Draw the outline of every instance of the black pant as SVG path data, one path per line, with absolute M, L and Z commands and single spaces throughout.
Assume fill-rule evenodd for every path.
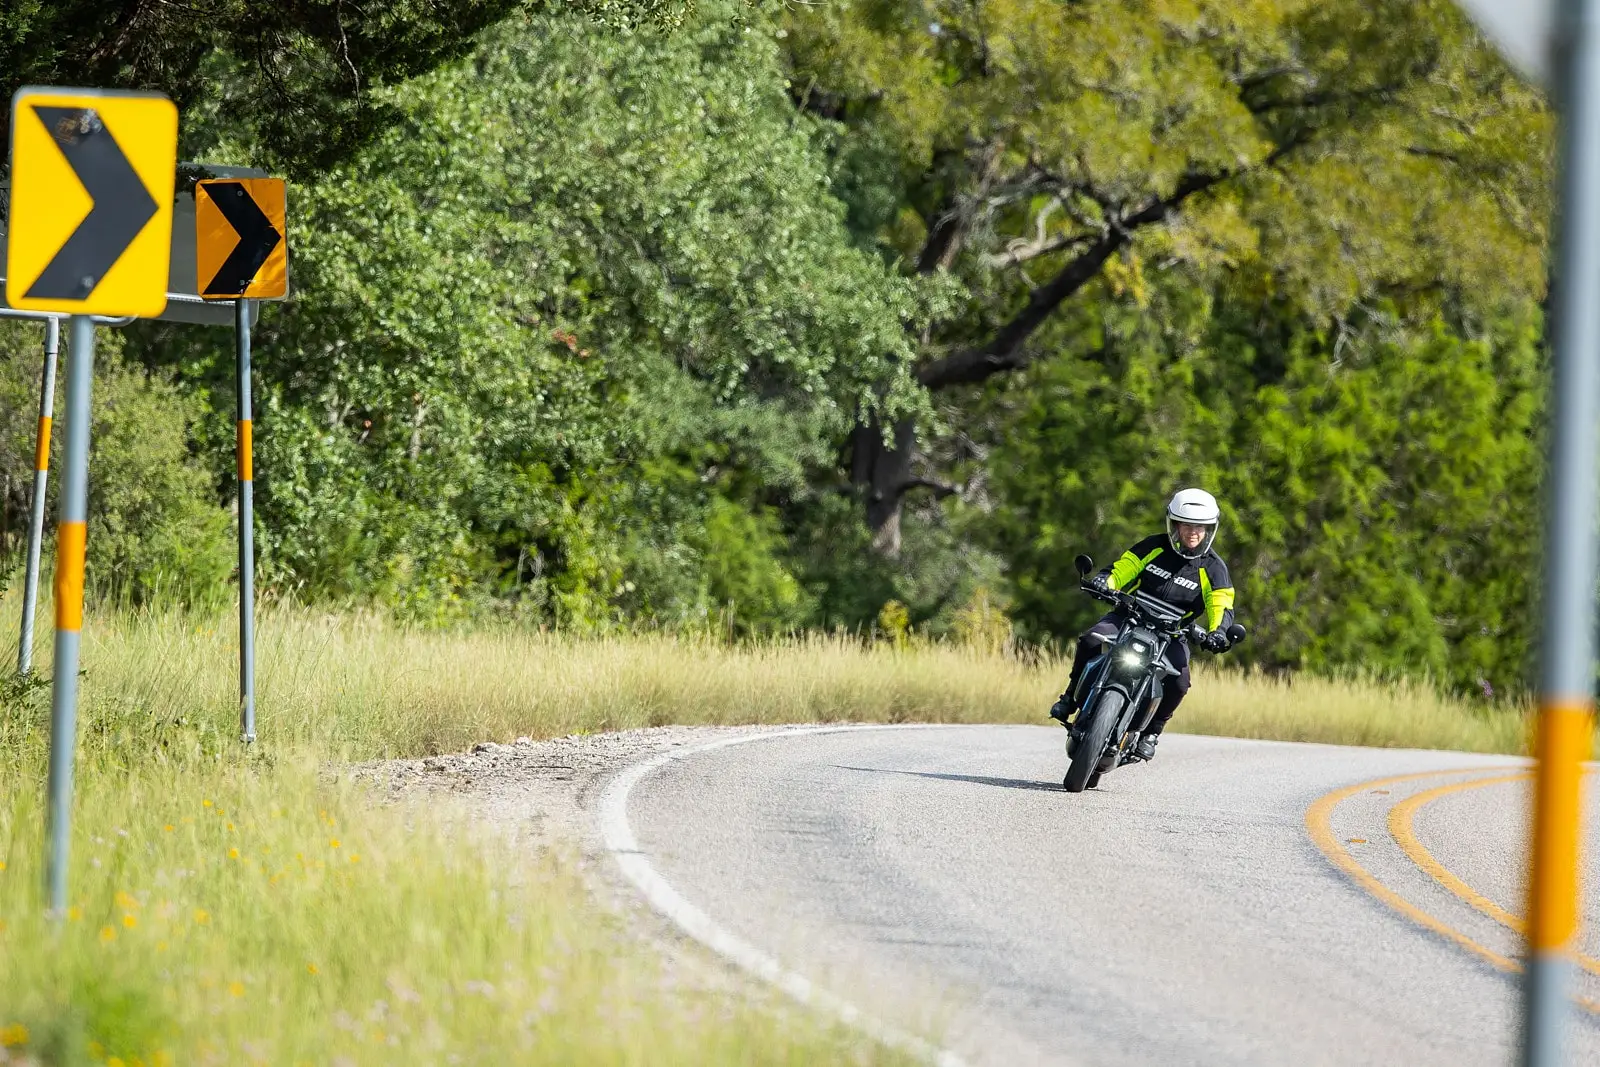
M 1169 644 L 1166 654 L 1167 659 L 1179 674 L 1163 678 L 1161 701 L 1145 732 L 1149 734 L 1160 734 L 1173 715 L 1191 687 L 1190 651 L 1185 640 L 1179 637 Z M 1127 618 L 1114 610 L 1105 615 L 1079 638 L 1071 673 L 1065 696 L 1070 700 L 1087 665 L 1104 647 L 1092 638 L 1098 635 L 1113 639 Z

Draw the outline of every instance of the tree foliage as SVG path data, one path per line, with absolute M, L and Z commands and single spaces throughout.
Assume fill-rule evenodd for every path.
M 951 274 L 969 296 L 961 313 L 938 323 L 922 342 L 917 375 L 929 390 L 945 391 L 990 381 L 1064 349 L 1083 352 L 1102 343 L 1091 327 L 1049 332 L 1052 322 L 1082 320 L 1109 291 L 1141 291 L 1160 279 L 1206 291 L 1220 275 L 1235 275 L 1326 320 L 1347 317 L 1365 301 L 1392 300 L 1415 322 L 1466 303 L 1482 310 L 1537 296 L 1542 290 L 1550 118 L 1536 94 L 1515 80 L 1448 2 L 1222 0 L 992 0 L 910 4 L 894 0 L 855 0 L 794 10 L 786 22 L 796 102 L 826 120 L 857 232 L 911 272 Z M 858 436 L 855 475 L 869 496 L 868 517 L 892 552 L 903 494 L 942 481 L 939 452 L 919 448 L 914 432 Z
M 148 0 L 17 0 L 0 11 L 0 92 L 7 99 L 23 84 L 149 89 L 167 92 L 186 110 L 201 107 L 227 113 L 256 130 L 267 161 L 304 175 L 328 164 L 369 140 L 392 116 L 382 102 L 383 90 L 470 51 L 478 32 L 520 9 L 545 6 L 535 0 L 301 0 L 289 3 L 236 0 L 189 0 L 183 4 Z M 671 18 L 677 12 L 670 0 L 604 0 L 571 6 L 612 18 Z M 0 118 L 0 140 L 8 139 L 9 109 Z
M 919 290 L 852 244 L 818 156 L 786 102 L 774 39 L 721 13 L 670 34 L 613 35 L 582 20 L 533 18 L 503 24 L 473 57 L 385 97 L 402 118 L 368 150 L 304 192 L 295 203 L 295 277 L 302 296 L 259 330 L 261 506 L 270 573 L 318 594 L 371 595 L 446 614 L 498 595 L 573 624 L 639 617 L 681 622 L 726 611 L 755 626 L 802 622 L 803 591 L 781 559 L 771 506 L 810 491 L 808 474 L 833 466 L 833 443 L 860 409 L 911 410 L 908 329 L 925 311 Z M 210 376 L 217 409 L 227 409 L 225 352 L 187 354 L 186 374 Z M 146 341 L 152 362 L 171 361 L 180 334 L 159 328 Z
M 1543 371 L 1535 321 L 1501 321 L 1480 341 L 1466 341 L 1439 322 L 1416 334 L 1375 323 L 1364 343 L 1349 341 L 1281 308 L 1263 321 L 1259 308 L 1224 305 L 1194 344 L 1183 343 L 1131 315 L 1118 324 L 1115 343 L 1097 356 L 1052 361 L 1031 372 L 992 461 L 998 505 L 991 528 L 1012 568 L 1017 618 L 1035 634 L 1069 635 L 1092 619 L 1095 605 L 1076 594 L 1071 559 L 1080 550 L 1108 559 L 1162 525 L 1166 495 L 1183 484 L 1205 484 L 1223 501 L 1224 519 L 1218 543 L 1238 586 L 1241 615 L 1255 635 L 1239 654 L 1271 668 L 1360 669 L 1396 675 L 1424 675 L 1473 691 L 1516 691 L 1525 676 L 1539 531 L 1539 426 Z

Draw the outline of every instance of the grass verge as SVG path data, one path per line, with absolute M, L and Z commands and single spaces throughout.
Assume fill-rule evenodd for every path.
M 258 700 L 261 736 L 273 746 L 308 746 L 323 758 L 359 759 L 424 755 L 458 750 L 475 742 L 669 724 L 734 724 L 825 721 L 1048 722 L 1045 712 L 1067 675 L 1067 661 L 1049 656 L 1024 658 L 948 645 L 875 646 L 844 638 L 815 637 L 739 646 L 662 637 L 583 639 L 504 628 L 448 633 L 408 630 L 377 620 L 276 608 L 261 617 Z M 93 619 L 84 637 L 84 750 L 142 760 L 151 752 L 227 750 L 236 738 L 236 650 L 230 618 L 165 614 Z M 1520 752 L 1525 744 L 1524 716 L 1519 710 L 1469 705 L 1442 697 L 1426 686 L 1302 677 L 1282 680 L 1202 668 L 1174 727 L 1191 732 L 1348 744 Z M 16 748 L 22 739 L 0 732 L 0 751 Z M 13 715 L 0 731 L 36 727 Z M 15 605 L 0 603 L 8 623 Z

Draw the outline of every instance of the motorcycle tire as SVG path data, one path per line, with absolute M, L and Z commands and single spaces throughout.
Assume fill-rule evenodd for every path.
M 1065 791 L 1076 793 L 1083 791 L 1089 784 L 1090 777 L 1095 775 L 1110 734 L 1117 724 L 1125 702 L 1124 695 L 1115 691 L 1105 691 L 1099 697 L 1092 716 L 1074 753 L 1063 781 Z
M 1097 787 L 1103 772 L 1097 771 L 1088 778 L 1086 788 L 1092 789 Z

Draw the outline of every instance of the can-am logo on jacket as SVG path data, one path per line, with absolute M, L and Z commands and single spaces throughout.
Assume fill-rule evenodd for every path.
M 1194 590 L 1199 588 L 1198 583 L 1190 579 L 1180 576 L 1174 576 L 1173 573 L 1155 565 L 1148 565 L 1146 569 L 1157 577 L 1173 582 L 1185 588 Z

